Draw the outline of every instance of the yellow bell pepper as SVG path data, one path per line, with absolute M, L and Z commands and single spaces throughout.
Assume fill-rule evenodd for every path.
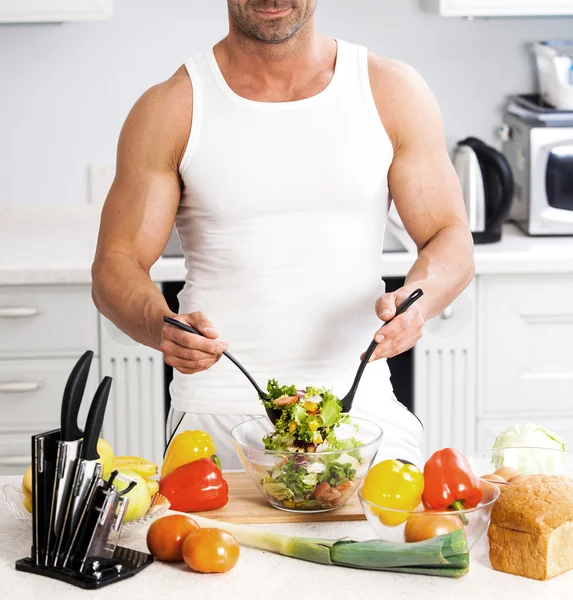
M 175 436 L 167 450 L 161 469 L 161 478 L 183 465 L 204 458 L 211 458 L 216 452 L 214 442 L 209 434 L 198 430 L 190 430 L 182 432 Z
M 410 515 L 406 512 L 395 512 L 384 510 L 379 507 L 404 511 L 414 511 L 420 504 L 424 488 L 424 476 L 415 465 L 396 460 L 385 460 L 373 466 L 368 473 L 364 482 L 362 490 L 362 497 L 377 507 L 371 507 L 385 526 L 396 526 L 405 522 Z
M 307 412 L 311 413 L 315 413 L 318 409 L 318 404 L 314 402 L 306 401 L 304 403 L 304 407 Z

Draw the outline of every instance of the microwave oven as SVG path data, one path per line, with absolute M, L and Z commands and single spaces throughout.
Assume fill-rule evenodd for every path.
M 509 219 L 514 222 L 528 235 L 573 235 L 573 112 L 559 111 L 543 107 L 539 102 L 538 96 L 513 96 L 507 107 L 501 132 L 503 151 L 511 167 L 514 179 L 514 195 Z

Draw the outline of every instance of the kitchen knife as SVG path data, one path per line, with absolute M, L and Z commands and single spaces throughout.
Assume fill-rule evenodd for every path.
M 104 557 L 111 558 L 115 555 L 115 551 L 118 545 L 121 533 L 121 530 L 130 499 L 122 495 L 124 494 L 120 492 L 120 498 L 117 513 L 109 533 L 105 546 Z
M 74 570 L 83 572 L 89 559 L 99 558 L 100 552 L 105 554 L 105 545 L 112 527 L 117 515 L 120 494 L 115 486 L 104 482 L 102 486 L 97 487 L 92 501 L 88 509 L 72 549 L 71 565 Z
M 53 490 L 51 502 L 45 559 L 44 563 L 47 567 L 52 565 L 57 544 L 64 518 L 68 495 L 70 493 L 76 459 L 80 448 L 82 433 L 77 424 L 79 411 L 93 357 L 93 351 L 87 351 L 80 358 L 74 367 L 67 381 L 62 400 L 60 439 L 57 443 L 57 451 Z
M 84 571 L 86 565 L 86 561 L 90 558 L 106 557 L 105 547 L 110 532 L 116 517 L 120 496 L 118 491 L 112 484 L 104 493 L 105 497 L 102 505 L 98 512 L 98 517 L 93 528 L 86 550 L 79 569 L 80 571 Z
M 82 514 L 70 546 L 63 562 L 64 567 L 79 571 L 89 568 L 92 559 L 101 558 L 112 559 L 119 537 L 128 500 L 126 496 L 137 483 L 127 478 L 114 471 L 107 482 L 100 478 L 94 480 L 88 494 L 88 498 L 82 509 Z M 126 489 L 119 492 L 113 483 L 116 477 L 120 478 L 124 481 L 130 482 Z
M 63 567 L 72 568 L 77 564 L 77 557 L 81 552 L 81 541 L 84 536 L 83 533 L 88 527 L 88 522 L 93 512 L 93 508 L 97 500 L 100 488 L 106 486 L 106 482 L 100 478 L 94 478 L 87 493 L 84 504 L 80 509 L 77 526 L 73 534 L 64 558 L 62 564 Z
M 33 526 L 32 561 L 38 566 L 44 564 L 52 496 L 54 481 L 56 457 L 57 453 L 57 443 L 60 438 L 60 429 L 32 436 L 32 504 Z
M 78 418 L 79 410 L 84 393 L 94 353 L 91 351 L 86 351 L 80 358 L 74 367 L 67 381 L 63 396 L 61 411 L 61 441 L 75 441 L 81 438 L 83 434 L 81 430 L 78 426 Z
M 87 560 L 101 559 L 110 560 L 114 558 L 114 554 L 118 543 L 124 518 L 129 502 L 127 495 L 138 483 L 120 474 L 115 471 L 110 481 L 113 482 L 117 478 L 130 483 L 121 493 L 114 485 L 110 484 L 93 531 L 86 548 L 84 557 L 79 570 L 83 571 L 87 568 Z
M 109 509 L 105 505 L 101 513 L 102 517 L 96 526 L 93 536 L 86 553 L 86 560 L 93 559 L 100 559 L 112 560 L 119 541 L 122 526 L 124 518 L 129 502 L 129 498 L 122 497 L 120 492 L 116 490 L 113 495 L 108 495 Z M 85 560 L 81 570 L 85 570 Z
M 89 564 L 95 559 L 102 559 L 109 560 L 113 559 L 120 535 L 124 517 L 129 501 L 127 495 L 135 487 L 136 482 L 114 471 L 110 477 L 109 481 L 104 483 L 103 487 L 98 489 L 88 513 L 86 517 L 86 521 L 79 532 L 78 541 L 74 549 L 74 560 L 77 570 L 84 572 L 89 568 Z M 129 484 L 123 491 L 118 491 L 114 483 L 116 477 Z
M 54 556 L 54 565 L 58 565 L 64 557 L 72 537 L 77 527 L 80 514 L 93 480 L 101 477 L 102 465 L 97 461 L 100 457 L 97 450 L 97 446 L 102 427 L 112 381 L 112 377 L 105 377 L 100 384 L 96 392 L 90 407 L 86 422 L 85 430 L 76 466 L 75 472 L 60 534 Z

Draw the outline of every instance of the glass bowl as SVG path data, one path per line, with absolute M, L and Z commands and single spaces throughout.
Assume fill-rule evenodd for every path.
M 537 474 L 560 475 L 573 477 L 573 453 L 558 449 L 535 447 L 513 447 L 509 448 L 492 449 L 480 452 L 468 456 L 468 460 L 473 471 L 480 478 L 492 474 L 498 469 L 504 467 L 515 469 L 520 475 Z M 510 481 L 501 482 L 495 481 L 495 484 L 502 488 L 511 483 Z
M 140 519 L 123 523 L 122 532 L 127 532 L 138 529 L 142 525 L 148 524 L 166 512 L 171 506 L 169 500 L 159 493 L 155 493 L 152 497 L 150 505 L 145 513 Z M 4 499 L 9 511 L 18 519 L 29 521 L 31 526 L 33 520 L 33 516 L 23 505 L 24 494 L 21 489 L 7 483 L 3 488 Z
M 381 442 L 382 430 L 377 424 L 354 417 L 349 424 L 342 424 L 335 429 L 339 441 L 353 437 L 364 444 L 356 448 L 313 453 L 265 450 L 262 439 L 274 431 L 274 427 L 265 415 L 245 421 L 234 428 L 231 433 L 239 456 L 246 472 L 269 504 L 278 509 L 291 512 L 324 512 L 333 510 L 345 504 L 360 486 L 372 464 Z
M 417 533 L 422 534 L 427 531 L 434 533 L 430 537 L 447 533 L 455 529 L 463 529 L 470 550 L 486 531 L 489 525 L 492 508 L 501 493 L 498 487 L 486 481 L 480 480 L 480 484 L 483 494 L 482 500 L 477 507 L 458 511 L 450 510 L 442 511 L 426 510 L 422 504 L 414 511 L 391 509 L 370 502 L 362 497 L 362 488 L 358 492 L 364 513 L 379 539 L 392 542 L 398 542 L 419 541 L 416 537 Z

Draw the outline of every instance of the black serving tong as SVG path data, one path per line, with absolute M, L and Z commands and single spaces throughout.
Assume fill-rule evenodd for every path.
M 351 388 L 344 398 L 342 400 L 343 412 L 347 414 L 351 410 L 356 392 L 362 376 L 366 367 L 378 344 L 375 340 L 372 340 L 361 361 Z M 397 307 L 394 317 L 393 318 L 383 323 L 382 328 L 393 320 L 393 319 L 402 314 L 411 306 L 423 295 L 423 291 L 421 289 L 417 289 L 404 301 Z
M 261 400 L 268 400 L 269 398 L 268 394 L 262 390 L 256 381 L 248 371 L 235 357 L 225 350 L 222 354 L 225 356 L 244 374 L 255 389 L 258 395 Z M 192 326 L 167 316 L 165 316 L 164 321 L 169 324 L 189 333 L 203 337 L 207 337 Z M 265 409 L 270 420 L 274 423 L 279 418 L 281 414 L 279 410 L 270 409 L 265 407 Z
M 343 412 L 347 413 L 351 409 L 358 386 L 367 364 L 379 343 L 373 340 L 367 350 L 359 366 L 358 370 L 351 388 L 347 394 L 342 400 Z M 260 387 L 254 379 L 242 364 L 228 352 L 224 350 L 223 354 L 236 365 L 247 378 L 256 390 L 261 400 L 268 400 L 269 396 Z M 396 317 L 404 312 L 422 296 L 424 291 L 417 289 L 403 302 L 398 306 L 394 317 L 382 325 L 382 327 L 391 322 Z M 191 326 L 172 318 L 165 316 L 164 321 L 169 324 L 189 333 L 205 337 L 201 332 Z M 279 409 L 269 408 L 265 406 L 265 410 L 269 419 L 274 424 L 280 417 L 283 412 Z

